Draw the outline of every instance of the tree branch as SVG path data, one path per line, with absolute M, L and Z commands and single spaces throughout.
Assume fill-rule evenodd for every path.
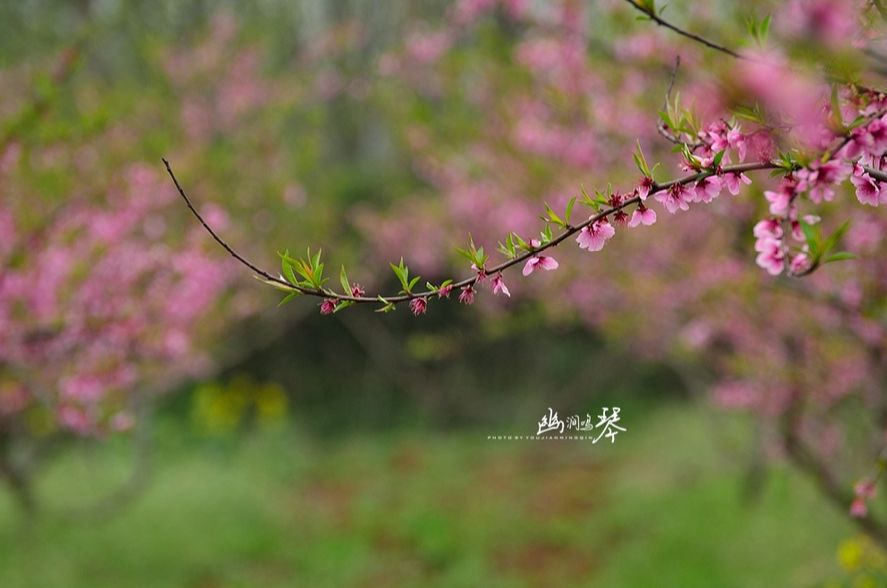
M 410 294 L 362 296 L 345 295 L 326 289 L 312 289 L 296 285 L 280 276 L 275 276 L 260 268 L 237 252 L 218 235 L 196 209 L 179 182 L 167 160 L 163 159 L 167 171 L 188 208 L 217 243 L 239 262 L 269 282 L 306 295 L 362 304 L 377 304 L 382 301 L 395 304 L 418 298 L 428 298 L 437 295 L 436 291 L 426 291 Z M 481 268 L 485 274 L 495 274 L 521 263 L 542 252 L 557 246 L 566 239 L 594 223 L 630 206 L 642 202 L 639 196 L 625 199 L 621 204 L 604 209 L 580 224 L 568 227 L 559 235 L 550 241 L 491 268 Z M 673 186 L 693 183 L 718 173 L 714 170 L 705 170 L 661 183 L 654 182 L 648 196 L 665 191 Z M 776 169 L 780 165 L 771 161 L 759 161 L 751 163 L 725 166 L 719 171 L 726 173 L 741 173 L 762 170 Z M 475 285 L 479 279 L 478 274 L 451 284 L 453 289 Z
M 654 10 L 643 6 L 634 0 L 624 0 L 636 10 L 642 13 L 647 17 L 658 25 L 666 28 L 684 37 L 692 40 L 714 50 L 738 59 L 748 59 L 735 51 L 717 43 L 711 41 L 697 34 L 685 30 L 675 25 L 656 14 Z

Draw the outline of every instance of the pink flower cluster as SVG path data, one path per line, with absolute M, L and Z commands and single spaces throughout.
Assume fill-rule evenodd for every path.
M 866 517 L 868 513 L 868 501 L 874 497 L 876 490 L 876 483 L 872 480 L 864 480 L 857 483 L 854 487 L 854 498 L 850 507 L 850 513 L 853 517 L 860 518 Z
M 783 272 L 785 260 L 785 248 L 783 242 L 783 232 L 780 221 L 775 218 L 769 218 L 756 224 L 753 231 L 756 239 L 755 250 L 758 254 L 756 260 L 757 264 L 768 271 L 772 275 L 777 275 Z
M 112 188 L 106 202 L 70 201 L 55 213 L 47 212 L 40 231 L 18 229 L 34 221 L 34 208 L 26 202 L 20 207 L 10 191 L 17 183 L 4 183 L 0 219 L 13 230 L 5 233 L 0 261 L 5 268 L 0 277 L 0 361 L 19 375 L 26 396 L 6 394 L 7 384 L 0 377 L 0 414 L 21 411 L 39 404 L 53 411 L 60 426 L 85 434 L 115 428 L 131 420 L 127 413 L 129 398 L 154 370 L 164 369 L 166 378 L 186 370 L 187 362 L 200 358 L 192 343 L 203 318 L 212 310 L 233 276 L 232 266 L 204 252 L 206 242 L 199 227 L 194 227 L 175 251 L 158 241 L 165 233 L 165 208 L 175 201 L 169 185 L 152 168 L 137 164 L 128 168 L 120 188 Z M 17 261 L 11 264 L 8 255 L 16 255 Z

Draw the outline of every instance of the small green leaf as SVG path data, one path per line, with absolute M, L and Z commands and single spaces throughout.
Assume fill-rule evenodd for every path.
M 822 247 L 822 254 L 826 254 L 833 249 L 849 228 L 850 222 L 846 221 L 831 235 L 828 238 L 824 243 Z
M 333 312 L 338 313 L 339 311 L 344 309 L 355 304 L 355 302 L 354 301 L 350 301 L 344 300 L 345 301 L 340 301 L 335 307 Z
M 282 255 L 281 261 L 282 274 L 290 283 L 297 284 L 298 280 L 294 272 L 293 265 L 288 257 Z
M 800 226 L 811 254 L 817 260 L 820 256 L 820 238 L 818 234 L 817 229 L 804 221 L 800 221 Z
M 340 282 L 346 295 L 351 295 L 351 286 L 344 265 L 342 265 L 340 272 Z
M 565 221 L 558 216 L 550 206 L 546 202 L 546 209 L 547 219 L 542 220 L 548 220 L 552 222 L 561 227 L 565 226 Z
M 565 224 L 569 225 L 571 218 L 572 212 L 577 199 L 578 198 L 574 197 L 570 199 L 567 205 L 565 213 Z
M 254 277 L 265 284 L 287 293 L 294 292 L 298 294 L 300 292 L 292 287 L 282 284 L 279 282 L 265 278 L 261 276 L 255 275 Z
M 857 256 L 852 253 L 848 252 L 837 252 L 826 256 L 823 263 L 828 263 L 847 260 L 852 260 L 857 259 Z
M 299 293 L 298 291 L 291 291 L 288 295 L 283 298 L 278 304 L 278 308 L 286 304 L 296 297 Z
M 522 249 L 528 249 L 528 243 L 520 237 L 520 235 L 515 232 L 512 234 L 517 245 L 519 247 Z
M 374 311 L 376 312 L 386 314 L 396 309 L 396 306 L 381 296 L 378 296 L 378 300 L 383 303 L 383 307 L 380 308 Z
M 541 240 L 543 244 L 548 243 L 552 240 L 553 235 L 552 234 L 551 225 L 547 224 L 544 230 L 541 234 L 542 239 Z

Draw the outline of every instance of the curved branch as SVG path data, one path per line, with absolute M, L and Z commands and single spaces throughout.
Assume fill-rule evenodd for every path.
M 365 296 L 344 295 L 331 290 L 306 288 L 292 283 L 281 276 L 275 276 L 260 268 L 237 252 L 218 235 L 196 209 L 179 182 L 167 160 L 163 159 L 166 169 L 182 198 L 189 209 L 216 242 L 238 261 L 269 282 L 293 291 L 312 296 L 362 304 L 383 302 L 395 304 L 418 298 L 427 298 L 437 295 L 437 291 L 426 291 L 409 294 Z M 484 274 L 495 274 L 525 261 L 539 253 L 557 246 L 566 239 L 596 222 L 627 207 L 641 202 L 639 195 L 625 200 L 621 204 L 604 209 L 578 225 L 570 225 L 558 236 L 538 247 L 532 248 L 522 254 L 490 268 L 480 268 Z M 705 170 L 662 183 L 654 182 L 649 192 L 649 196 L 665 191 L 673 186 L 693 183 L 718 173 L 716 170 Z M 772 161 L 760 161 L 756 162 L 725 166 L 718 171 L 725 173 L 739 173 L 780 168 L 778 164 Z M 453 289 L 475 285 L 480 278 L 478 274 L 451 284 Z

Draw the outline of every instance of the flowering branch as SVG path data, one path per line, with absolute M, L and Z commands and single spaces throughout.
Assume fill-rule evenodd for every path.
M 642 202 L 649 195 L 654 195 L 699 182 L 719 174 L 740 174 L 753 171 L 779 169 L 783 164 L 772 161 L 759 161 L 703 170 L 675 179 L 661 183 L 656 182 L 648 176 L 643 196 L 637 190 L 632 197 L 619 199 L 610 206 L 591 216 L 585 221 L 576 225 L 563 223 L 564 231 L 544 243 L 534 241 L 527 247 L 525 252 L 490 268 L 475 264 L 475 275 L 455 282 L 450 282 L 446 286 L 413 293 L 408 280 L 403 280 L 405 288 L 400 294 L 370 296 L 355 292 L 343 294 L 324 287 L 320 281 L 314 288 L 301 285 L 293 277 L 275 276 L 257 266 L 236 251 L 223 240 L 196 209 L 175 175 L 168 160 L 162 159 L 167 171 L 186 205 L 215 241 L 240 263 L 252 270 L 258 277 L 269 284 L 291 292 L 328 299 L 336 303 L 383 303 L 389 305 L 437 296 L 447 296 L 450 291 L 456 288 L 471 288 L 488 275 L 498 275 L 503 271 L 538 256 L 542 252 L 557 246 L 566 239 L 585 230 L 632 205 L 643 206 Z M 393 267 L 405 269 L 402 265 Z

